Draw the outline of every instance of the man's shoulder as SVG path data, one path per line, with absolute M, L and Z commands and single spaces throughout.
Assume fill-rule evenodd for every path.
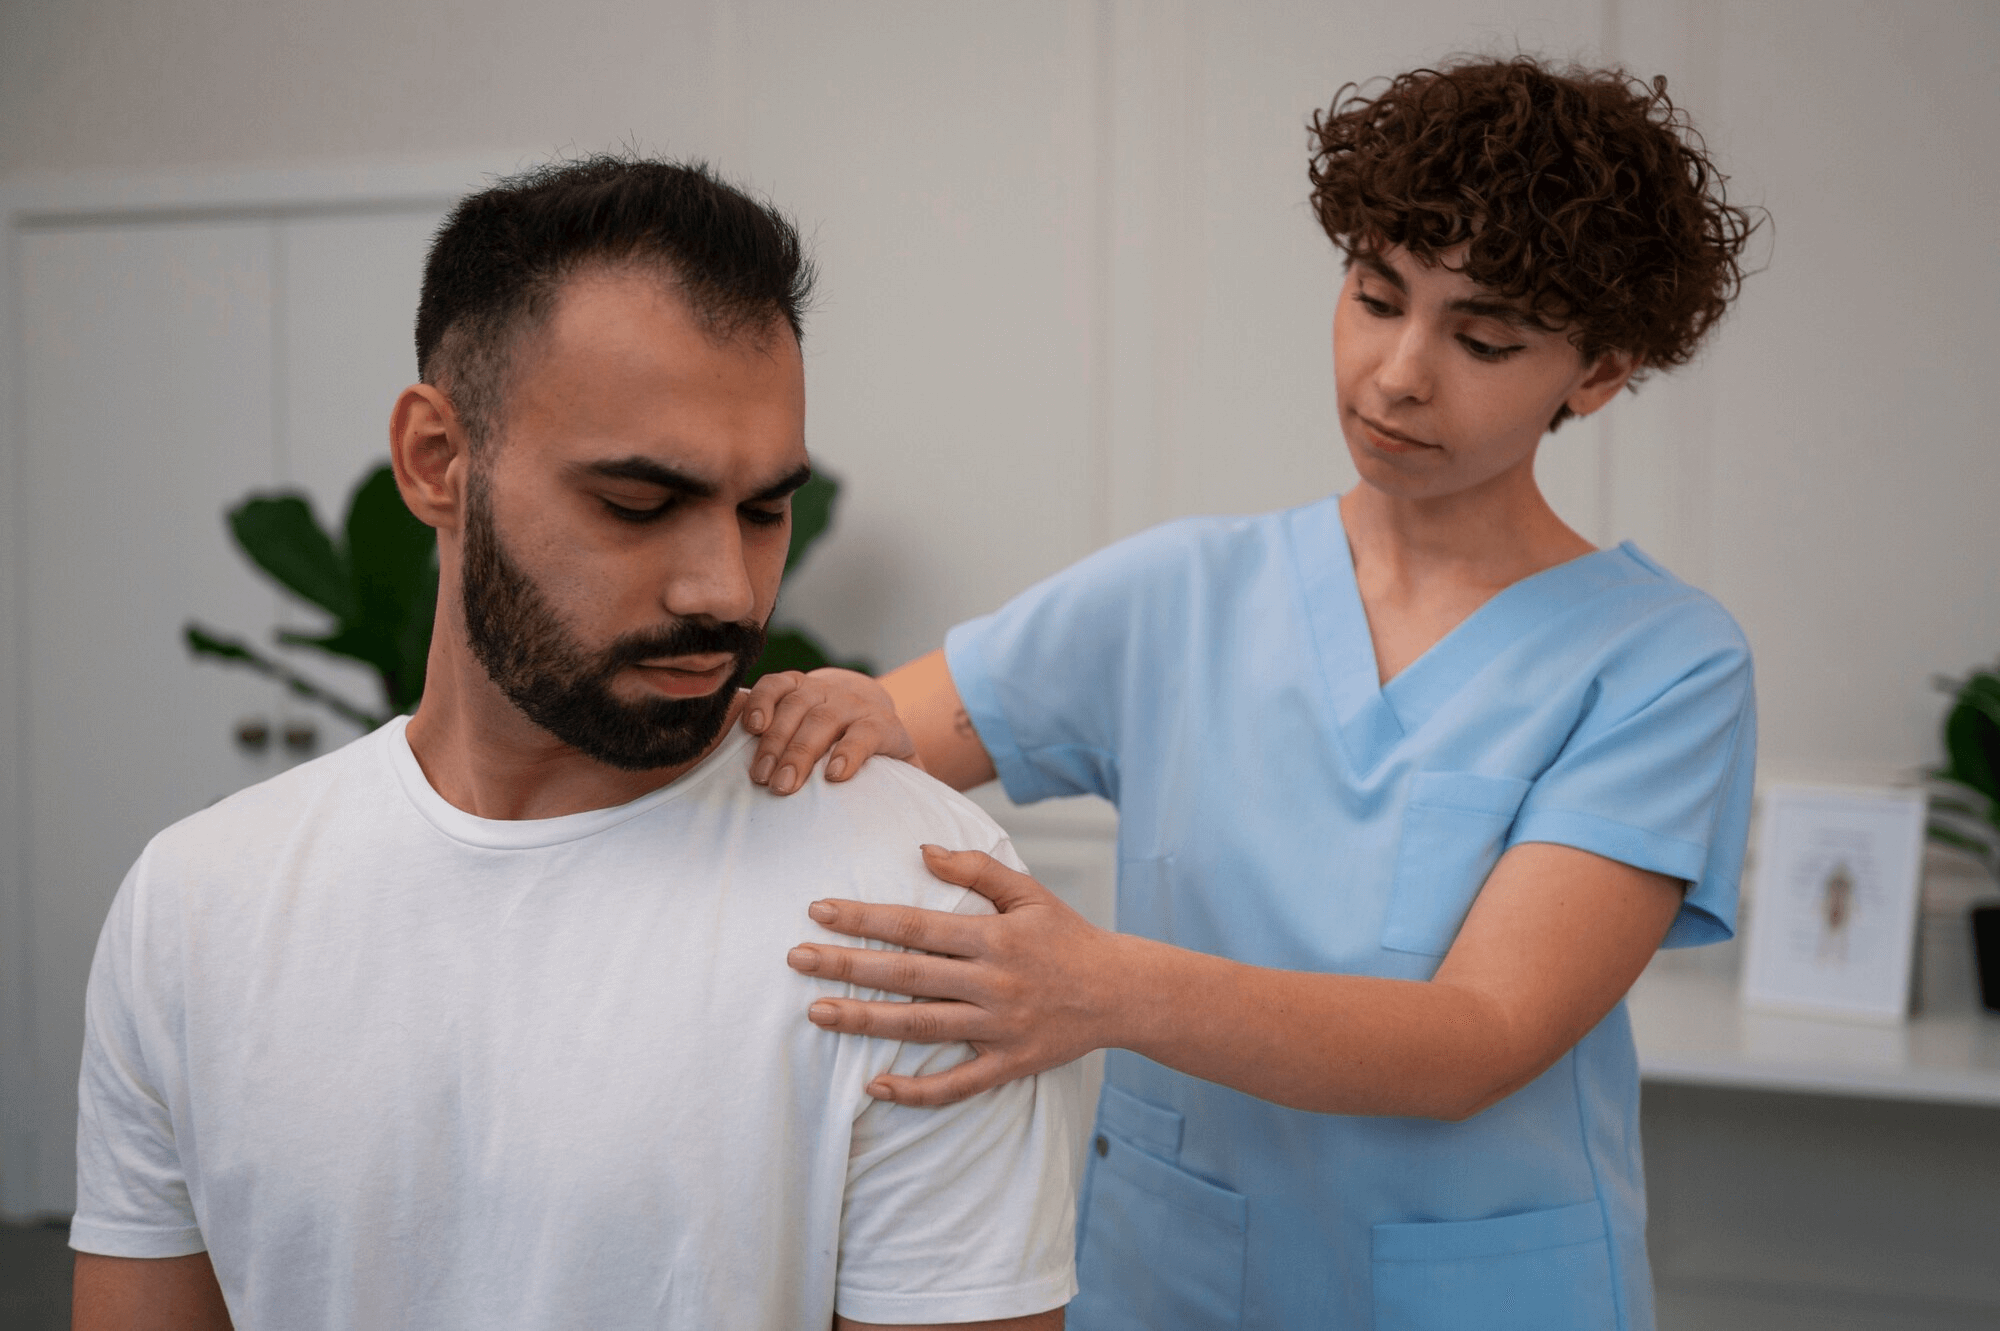
M 354 806 L 340 795 L 370 781 L 381 783 L 394 779 L 379 750 L 387 738 L 380 730 L 222 798 L 168 826 L 153 838 L 146 855 L 156 863 L 212 871 L 259 860 L 261 851 L 271 853 L 294 838 L 302 823 L 329 808 Z
M 938 881 L 923 869 L 919 847 L 928 842 L 953 850 L 980 850 L 1017 869 L 1021 866 L 1005 831 L 979 805 L 909 763 L 878 756 L 868 759 L 849 781 L 833 783 L 816 774 L 802 791 L 779 802 L 802 801 L 798 811 L 812 819 L 811 842 L 829 856 L 842 853 L 852 864 L 880 865 L 885 872 L 854 880 L 864 899 L 903 902 L 965 913 L 990 909 L 976 893 Z

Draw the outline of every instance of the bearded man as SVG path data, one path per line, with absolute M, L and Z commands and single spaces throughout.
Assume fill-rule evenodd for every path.
M 907 1109 L 868 1093 L 874 1078 L 948 1067 L 970 1050 L 830 1035 L 801 1017 L 815 994 L 858 996 L 853 987 L 793 975 L 781 962 L 813 900 L 830 895 L 976 914 L 992 906 L 924 870 L 920 843 L 1012 850 L 977 808 L 904 763 L 873 763 L 850 781 L 779 800 L 751 782 L 738 686 L 759 653 L 788 550 L 791 494 L 808 478 L 799 322 L 812 278 L 791 225 L 700 167 L 602 158 L 539 170 L 463 200 L 435 239 L 416 321 L 420 381 L 399 396 L 390 423 L 395 474 L 406 504 L 439 534 L 440 592 L 425 693 L 414 715 L 192 816 L 154 838 L 118 892 L 93 965 L 81 1089 L 76 1327 L 300 1328 L 1059 1326 L 1072 1285 L 1072 1089 L 1060 1074 L 1018 1082 L 949 1110 Z

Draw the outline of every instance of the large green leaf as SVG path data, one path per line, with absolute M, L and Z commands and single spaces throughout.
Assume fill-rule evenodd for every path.
M 439 569 L 433 558 L 427 564 L 422 578 L 409 602 L 405 620 L 395 640 L 398 664 L 394 674 L 384 674 L 383 683 L 390 708 L 397 712 L 412 711 L 421 698 L 425 682 L 429 649 L 435 621 L 435 607 L 439 583 Z
M 356 610 L 348 572 L 329 535 L 319 524 L 306 498 L 295 494 L 253 496 L 227 513 L 229 525 L 238 544 L 253 561 L 289 590 L 341 618 L 351 615 Z
M 826 473 L 816 472 L 811 479 L 792 496 L 792 524 L 785 573 L 789 575 L 808 550 L 829 528 L 840 482 Z
M 357 487 L 350 504 L 346 525 L 347 562 L 351 571 L 360 620 L 385 622 L 400 630 L 410 603 L 424 586 L 425 574 L 435 557 L 435 532 L 410 514 L 403 502 L 390 468 L 384 465 L 372 473 Z
M 364 656 L 381 674 L 385 701 L 392 711 L 406 711 L 420 699 L 437 592 L 436 540 L 434 531 L 414 517 L 404 504 L 389 466 L 373 471 L 356 490 L 347 516 L 347 551 L 358 611 L 338 646 L 325 645 L 326 649 Z

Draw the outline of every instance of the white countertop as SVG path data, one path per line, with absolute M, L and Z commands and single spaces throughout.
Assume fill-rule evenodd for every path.
M 1745 1010 L 1738 1005 L 1734 974 L 1712 967 L 1679 963 L 1673 954 L 1664 954 L 1639 980 L 1628 1000 L 1643 1079 L 1647 1081 L 1905 1100 L 2000 1106 L 2000 1017 L 1961 1003 L 1937 1005 L 1896 1025 L 1876 1025 Z

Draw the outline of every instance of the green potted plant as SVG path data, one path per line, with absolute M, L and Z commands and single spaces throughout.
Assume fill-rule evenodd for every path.
M 1969 853 L 2000 878 L 2000 672 L 2000 664 L 1991 669 L 1976 670 L 1963 680 L 1939 680 L 1940 688 L 1954 698 L 1943 725 L 1946 764 L 1932 774 L 1942 788 L 1932 798 L 1929 837 Z M 1982 1001 L 1987 1010 L 2000 1011 L 2000 905 L 1975 906 L 1971 913 Z
M 383 464 L 366 475 L 353 494 L 339 538 L 322 528 L 307 497 L 295 492 L 251 495 L 226 513 L 228 529 L 243 554 L 284 588 L 330 617 L 329 625 L 314 632 L 280 627 L 271 634 L 277 648 L 303 648 L 364 663 L 376 673 L 381 690 L 377 702 L 355 701 L 300 672 L 279 654 L 256 648 L 243 638 L 190 621 L 183 634 L 194 655 L 257 671 L 283 684 L 295 695 L 368 730 L 415 707 L 422 693 L 438 585 L 435 534 L 404 507 L 390 468 Z M 793 496 L 793 523 L 784 573 L 787 578 L 829 528 L 839 487 L 833 477 L 818 474 Z M 834 662 L 817 638 L 801 628 L 776 625 L 751 675 L 836 664 L 867 672 L 867 661 Z

